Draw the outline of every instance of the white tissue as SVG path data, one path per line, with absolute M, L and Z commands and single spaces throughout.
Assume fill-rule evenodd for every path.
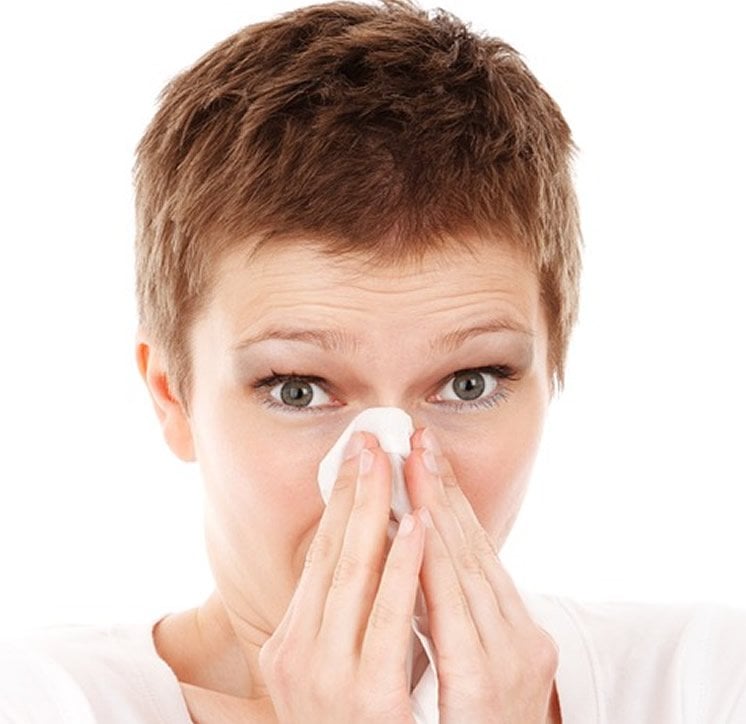
M 329 498 L 343 460 L 344 451 L 349 439 L 355 431 L 367 431 L 376 436 L 382 449 L 389 454 L 392 472 L 392 498 L 391 509 L 397 522 L 412 509 L 404 478 L 403 467 L 404 461 L 411 451 L 410 438 L 415 429 L 409 415 L 398 407 L 376 407 L 366 409 L 353 419 L 320 463 L 318 473 L 318 484 L 324 503 L 328 503 Z M 416 724 L 434 724 L 439 721 L 437 672 L 433 644 L 429 636 L 429 627 L 423 591 L 418 587 L 412 624 L 413 635 L 408 654 L 408 688 L 411 688 L 413 658 L 415 644 L 414 635 L 418 638 L 427 656 L 429 664 L 411 695 L 413 713 Z M 392 540 L 398 526 L 390 521 L 387 534 Z
M 389 454 L 392 468 L 392 498 L 391 509 L 397 521 L 401 520 L 404 515 L 412 510 L 403 475 L 403 462 L 412 450 L 409 440 L 414 431 L 413 423 L 409 415 L 398 407 L 376 407 L 366 409 L 354 418 L 323 459 L 319 466 L 318 481 L 323 500 L 327 504 L 343 461 L 344 451 L 350 438 L 355 431 L 366 431 L 375 434 L 382 449 Z

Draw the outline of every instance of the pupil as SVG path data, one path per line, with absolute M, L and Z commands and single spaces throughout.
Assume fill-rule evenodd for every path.
M 296 406 L 305 406 L 312 400 L 312 391 L 311 387 L 308 383 L 300 382 L 285 383 L 281 389 L 281 397 L 284 402 Z M 299 402 L 302 404 L 295 404 Z
M 472 400 L 481 396 L 485 388 L 484 380 L 480 372 L 469 372 L 456 377 L 453 383 L 454 392 L 462 399 L 468 400 Z

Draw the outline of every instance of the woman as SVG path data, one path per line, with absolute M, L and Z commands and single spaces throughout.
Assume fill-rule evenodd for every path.
M 141 628 L 55 638 L 17 656 L 6 678 L 4 705 L 19 721 L 53 721 L 60 710 L 76 721 L 413 721 L 412 691 L 428 666 L 422 649 L 416 650 L 410 681 L 406 664 L 417 585 L 422 584 L 437 661 L 439 720 L 446 722 L 737 721 L 746 715 L 743 615 L 696 607 L 581 606 L 567 600 L 518 592 L 497 556 L 520 509 L 552 394 L 563 385 L 565 355 L 577 313 L 580 255 L 576 205 L 570 177 L 571 134 L 559 110 L 509 45 L 478 36 L 447 14 L 427 15 L 404 3 L 390 2 L 381 7 L 350 3 L 310 7 L 244 30 L 219 45 L 170 84 L 137 152 L 137 289 L 140 323 L 136 358 L 169 447 L 181 460 L 199 462 L 206 490 L 206 542 L 217 588 L 204 604 Z M 355 435 L 326 509 L 317 489 L 318 465 L 352 419 L 369 407 L 402 408 L 416 425 L 403 472 L 415 515 L 402 518 L 397 537 L 387 544 L 392 472 L 374 434 Z

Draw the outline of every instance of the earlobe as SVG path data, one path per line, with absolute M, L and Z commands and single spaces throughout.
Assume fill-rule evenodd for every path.
M 163 358 L 158 349 L 151 345 L 142 334 L 138 332 L 135 351 L 136 363 L 150 395 L 167 443 L 176 456 L 186 462 L 192 462 L 196 460 L 190 422 L 179 400 L 172 395 Z

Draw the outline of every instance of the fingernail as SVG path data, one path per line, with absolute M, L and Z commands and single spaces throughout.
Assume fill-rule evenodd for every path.
M 401 537 L 406 536 L 412 532 L 414 528 L 414 520 L 412 516 L 408 513 L 403 516 L 397 531 L 397 535 Z
M 360 432 L 356 432 L 351 435 L 345 448 L 344 455 L 344 460 L 348 460 L 358 455 L 365 446 L 365 438 Z
M 433 528 L 434 526 L 432 518 L 427 508 L 423 507 L 417 510 L 417 514 L 424 526 L 428 528 Z
M 360 453 L 359 470 L 359 474 L 362 475 L 367 474 L 371 470 L 374 460 L 374 455 L 371 451 L 367 449 L 363 449 Z
M 439 454 L 442 452 L 439 444 L 434 434 L 430 428 L 425 428 L 422 435 L 422 442 L 424 447 L 429 450 L 435 454 Z
M 439 474 L 438 466 L 435 458 L 433 454 L 430 450 L 426 450 L 423 454 L 423 459 L 426 469 L 431 473 L 435 475 Z

